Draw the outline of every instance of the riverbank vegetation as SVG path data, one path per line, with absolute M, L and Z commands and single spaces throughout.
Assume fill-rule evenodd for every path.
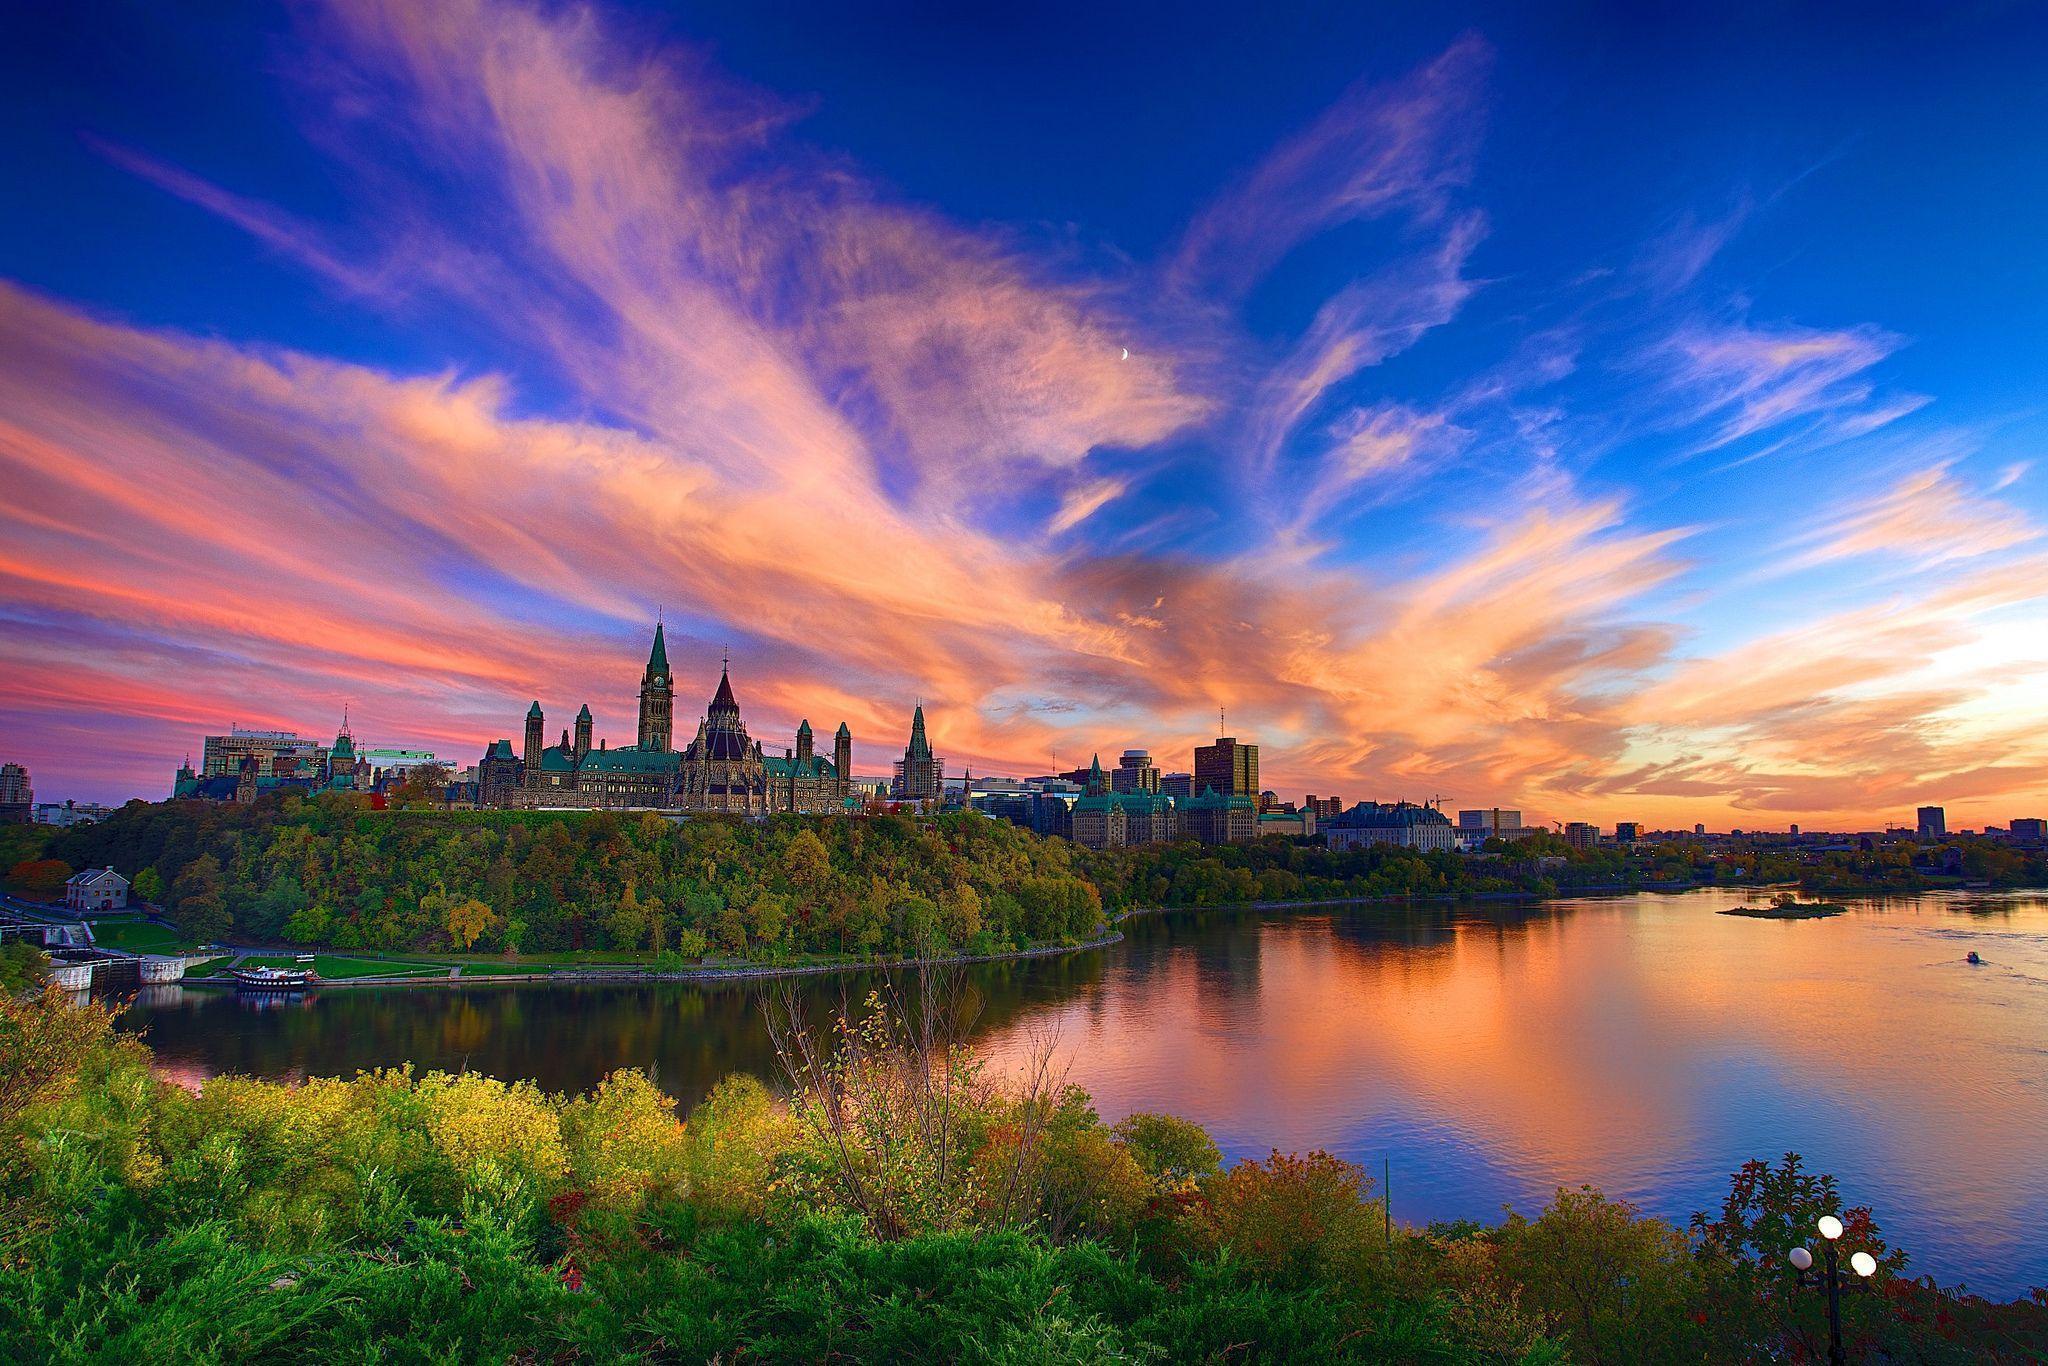
M 884 958 L 990 955 L 1090 940 L 1127 909 L 1351 898 L 1551 895 L 1576 890 L 1800 881 L 1809 890 L 1860 886 L 1903 891 L 1952 884 L 1973 867 L 2001 885 L 2048 883 L 2041 853 L 1972 844 L 1931 850 L 1911 845 L 1825 852 L 1803 861 L 1773 850 L 1666 844 L 1572 850 L 1550 835 L 1490 844 L 1484 858 L 1375 846 L 1337 850 L 1277 837 L 1227 847 L 1185 842 L 1097 852 L 977 815 L 671 820 L 652 814 L 374 810 L 359 796 L 282 794 L 244 806 L 195 802 L 131 803 L 102 824 L 10 838 L 15 884 L 59 887 L 72 869 L 110 864 L 132 878 L 136 897 L 166 909 L 183 943 L 226 941 L 398 953 L 626 962 L 679 971 L 712 960 L 790 965 Z
M 1847 907 L 1839 903 L 1814 901 L 1801 903 L 1793 893 L 1780 893 L 1768 904 L 1761 906 L 1742 906 L 1722 910 L 1719 914 L 1742 917 L 1776 920 L 1799 920 L 1824 918 L 1846 914 Z
M 1848 1224 L 1844 1245 L 1878 1257 L 1874 1291 L 1843 1302 L 1853 1357 L 1904 1361 L 2031 1360 L 2048 1344 L 2048 1305 L 1991 1305 L 1916 1283 L 1873 1219 L 1792 1158 L 1742 1167 L 1723 1206 L 1679 1229 L 1584 1187 L 1495 1226 L 1411 1228 L 1389 1219 L 1368 1174 L 1324 1153 L 1225 1164 L 1198 1126 L 1156 1114 L 1106 1124 L 1049 1060 L 1000 1081 L 932 1019 L 938 994 L 903 1010 L 874 999 L 850 1021 L 778 1020 L 787 1073 L 774 1089 L 744 1075 L 722 1083 L 686 1117 L 640 1073 L 618 1072 L 586 1096 L 551 1096 L 526 1083 L 398 1069 L 286 1085 L 218 1077 L 193 1094 L 154 1072 L 146 1046 L 113 1033 L 106 1011 L 27 994 L 0 1001 L 0 1349 L 19 1360 L 582 1360 L 1663 1362 L 1821 1360 L 1827 1339 L 1821 1296 L 1797 1287 L 1786 1257 L 1826 1211 Z

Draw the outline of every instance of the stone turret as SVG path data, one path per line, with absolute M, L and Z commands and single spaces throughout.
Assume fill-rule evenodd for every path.
M 833 745 L 833 759 L 838 785 L 838 795 L 843 799 L 851 792 L 852 740 L 848 726 L 842 721 L 836 732 Z
M 540 703 L 535 699 L 527 713 L 522 756 L 524 781 L 529 786 L 537 784 L 545 745 L 544 736 L 544 715 Z
M 592 750 L 593 717 L 588 705 L 584 704 L 576 717 L 573 746 L 573 756 L 579 760 Z
M 814 755 L 814 737 L 809 723 L 806 718 L 800 724 L 796 733 L 795 758 L 801 770 L 807 773 Z
M 673 680 L 666 654 L 663 626 L 658 622 L 641 686 L 637 745 L 640 749 L 665 752 L 672 748 L 673 728 Z

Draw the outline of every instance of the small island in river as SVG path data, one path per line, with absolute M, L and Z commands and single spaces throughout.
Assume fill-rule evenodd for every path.
M 1796 920 L 1822 918 L 1846 913 L 1847 908 L 1842 904 L 1830 902 L 1799 902 L 1793 893 L 1779 893 L 1768 906 L 1744 906 L 1721 910 L 1718 914 L 1776 920 Z

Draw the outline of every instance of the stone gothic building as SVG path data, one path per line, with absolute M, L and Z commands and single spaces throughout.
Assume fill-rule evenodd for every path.
M 928 741 L 921 703 L 915 707 L 908 744 L 903 758 L 896 763 L 891 796 L 899 800 L 937 803 L 943 794 L 943 760 L 935 756 Z
M 816 753 L 808 720 L 799 725 L 794 746 L 773 757 L 747 733 L 726 669 L 690 743 L 680 751 L 673 749 L 674 683 L 666 653 L 663 627 L 658 624 L 640 687 L 637 744 L 615 750 L 592 739 L 592 716 L 586 704 L 557 745 L 546 744 L 544 713 L 538 700 L 529 707 L 517 781 L 479 784 L 486 804 L 545 809 L 646 809 L 762 815 L 778 812 L 837 813 L 850 804 L 851 734 L 846 725 L 839 725 L 830 759 Z M 496 775 L 510 756 L 509 740 L 492 744 L 484 759 Z

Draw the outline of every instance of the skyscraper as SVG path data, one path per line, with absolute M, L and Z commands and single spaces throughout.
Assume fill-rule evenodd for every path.
M 1923 840 L 1938 840 L 1946 837 L 1945 808 L 1938 806 L 1922 806 L 1917 809 L 1917 825 L 1919 838 Z
M 1242 744 L 1233 737 L 1219 737 L 1213 744 L 1196 748 L 1194 752 L 1194 788 L 1197 795 L 1207 789 L 1223 795 L 1256 797 L 1259 792 L 1259 758 L 1257 744 Z
M 10 762 L 0 766 L 0 823 L 26 823 L 30 821 L 34 805 L 30 776 L 24 765 Z

